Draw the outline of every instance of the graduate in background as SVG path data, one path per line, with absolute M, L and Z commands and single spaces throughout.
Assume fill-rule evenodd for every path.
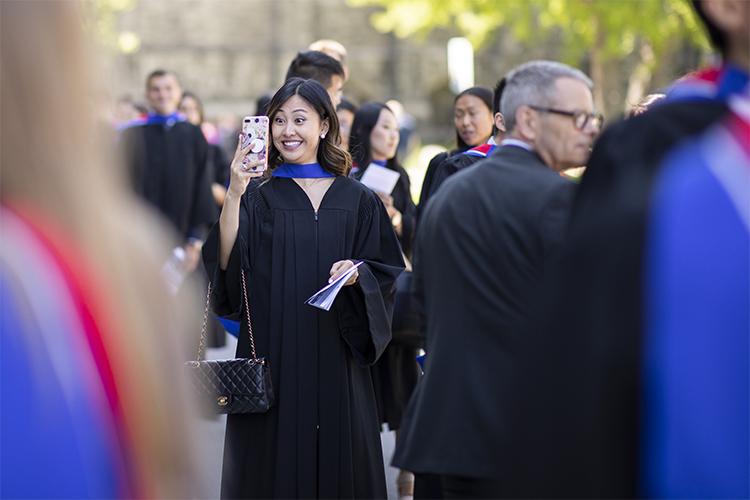
M 467 150 L 462 153 L 453 155 L 446 159 L 438 165 L 433 176 L 431 186 L 431 193 L 435 193 L 442 183 L 450 176 L 492 155 L 505 136 L 506 130 L 503 116 L 500 110 L 500 104 L 505 83 L 505 79 L 503 78 L 496 84 L 493 95 L 493 136 L 485 143 Z
M 184 268 L 186 272 L 192 272 L 196 267 L 200 258 L 200 249 L 209 225 L 215 221 L 218 212 L 212 193 L 212 170 L 209 163 L 209 148 L 200 128 L 188 122 L 178 111 L 182 91 L 176 75 L 169 71 L 155 70 L 146 78 L 146 96 L 152 111 L 145 120 L 123 130 L 122 135 L 122 145 L 134 190 L 160 212 L 174 227 L 184 240 L 182 245 L 185 252 Z
M 270 134 L 267 177 L 253 170 L 264 163 L 242 163 L 250 148 L 238 149 L 232 163 L 230 184 L 219 223 L 213 228 L 204 247 L 204 261 L 215 288 L 212 301 L 216 313 L 241 319 L 241 270 L 245 272 L 256 351 L 269 361 L 278 404 L 264 414 L 228 415 L 222 478 L 221 498 L 385 498 L 386 492 L 378 419 L 370 369 L 389 343 L 394 281 L 404 268 L 399 244 L 383 204 L 373 192 L 349 177 L 350 155 L 338 147 L 339 122 L 329 96 L 319 82 L 292 77 L 274 96 L 269 104 Z M 350 269 L 356 261 L 362 261 L 327 313 L 304 303 L 326 283 Z M 246 320 L 242 315 L 237 357 L 247 357 L 250 352 Z
M 342 95 L 342 88 L 346 81 L 346 73 L 343 65 L 338 60 L 324 52 L 313 50 L 309 50 L 304 52 L 299 52 L 290 64 L 285 77 L 286 81 L 292 78 L 301 78 L 314 80 L 321 84 L 329 95 L 335 109 L 341 101 Z
M 393 112 L 384 103 L 365 103 L 355 114 L 350 142 L 350 151 L 357 171 L 352 175 L 357 179 L 361 179 L 371 165 L 386 168 L 398 173 L 399 177 L 392 193 L 375 192 L 384 203 L 394 229 L 398 236 L 404 254 L 410 259 L 416 218 L 416 208 L 411 198 L 410 181 L 407 172 L 398 162 L 397 153 L 399 142 L 399 125 Z M 373 379 L 381 423 L 387 423 L 390 430 L 398 431 L 404 410 L 417 382 L 418 370 L 416 361 L 417 347 L 401 343 L 394 331 L 394 338 L 373 369 Z M 399 496 L 412 496 L 413 478 L 402 473 L 398 480 Z M 393 324 L 399 324 L 400 318 L 394 317 Z
M 433 177 L 439 166 L 443 161 L 457 153 L 461 153 L 469 149 L 486 143 L 492 137 L 494 124 L 493 115 L 493 92 L 488 88 L 477 86 L 465 90 L 456 96 L 454 103 L 454 122 L 456 133 L 456 140 L 457 146 L 451 151 L 440 153 L 431 160 L 426 170 L 421 190 L 417 215 L 420 216 L 433 192 Z

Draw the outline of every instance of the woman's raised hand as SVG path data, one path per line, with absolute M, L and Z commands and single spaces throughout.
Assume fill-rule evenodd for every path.
M 261 177 L 264 173 L 265 169 L 259 168 L 265 165 L 265 161 L 260 161 L 250 162 L 246 161 L 246 157 L 250 152 L 251 145 L 247 144 L 243 149 L 242 144 L 243 135 L 240 134 L 236 151 L 231 164 L 231 177 L 228 192 L 234 196 L 241 197 L 244 193 L 250 181 L 255 178 Z

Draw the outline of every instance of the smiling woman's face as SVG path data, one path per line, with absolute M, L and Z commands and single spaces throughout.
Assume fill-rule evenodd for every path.
M 317 159 L 317 152 L 321 134 L 328 133 L 328 122 L 322 120 L 314 108 L 305 99 L 295 94 L 283 104 L 272 119 L 271 131 L 274 145 L 286 163 L 301 164 L 314 163 Z

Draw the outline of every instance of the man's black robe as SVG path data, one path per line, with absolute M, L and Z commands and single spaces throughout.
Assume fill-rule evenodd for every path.
M 200 129 L 188 122 L 178 122 L 170 126 L 155 124 L 134 126 L 123 131 L 122 144 L 131 181 L 136 192 L 159 210 L 176 229 L 181 237 L 204 236 L 195 232 L 202 226 L 206 228 L 217 219 L 217 210 L 211 191 L 213 173 L 208 157 L 208 145 Z
M 204 261 L 215 286 L 212 300 L 217 313 L 241 320 L 237 357 L 250 356 L 247 326 L 241 303 L 240 268 L 246 269 L 251 316 L 257 353 L 270 361 L 277 404 L 266 414 L 228 416 L 221 491 L 222 498 L 386 498 L 386 491 L 377 412 L 369 366 L 377 360 L 391 339 L 390 327 L 394 282 L 404 267 L 399 245 L 384 207 L 374 193 L 353 179 L 338 176 L 325 195 L 316 215 L 305 192 L 291 178 L 272 178 L 264 183 L 251 185 L 241 202 L 238 236 L 226 271 L 218 270 L 219 225 L 214 226 L 204 247 Z M 332 263 L 345 259 L 362 260 L 357 284 L 343 288 L 329 313 L 305 304 L 305 300 L 327 283 Z
M 431 197 L 448 178 L 458 172 L 465 169 L 486 158 L 481 156 L 463 153 L 459 153 L 446 158 L 435 169 L 428 192 L 427 198 Z

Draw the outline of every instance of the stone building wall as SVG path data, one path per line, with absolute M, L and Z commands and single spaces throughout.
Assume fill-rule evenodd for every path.
M 449 144 L 453 140 L 451 107 L 453 96 L 448 89 L 446 43 L 452 34 L 447 30 L 436 30 L 423 41 L 397 39 L 393 35 L 378 33 L 368 20 L 375 8 L 350 8 L 344 0 L 139 0 L 135 9 L 119 16 L 117 29 L 136 33 L 142 42 L 135 54 L 117 56 L 111 63 L 117 76 L 113 79 L 116 94 L 128 93 L 138 98 L 143 95 L 143 79 L 154 68 L 172 69 L 180 75 L 184 87 L 193 91 L 203 99 L 209 117 L 230 113 L 241 115 L 254 112 L 256 97 L 279 87 L 289 63 L 297 52 L 318 38 L 333 38 L 343 43 L 349 51 L 350 79 L 343 92 L 355 101 L 398 99 L 418 121 L 419 131 L 425 141 Z M 536 58 L 559 58 L 559 44 L 553 39 L 530 48 L 518 44 L 502 26 L 496 37 L 475 54 L 475 80 L 478 85 L 494 86 L 497 79 L 517 64 Z M 608 68 L 608 86 L 604 95 L 610 118 L 621 110 L 632 61 L 627 59 Z M 658 69 L 652 88 L 665 84 L 696 60 L 667 59 Z M 582 61 L 580 67 L 586 72 L 586 62 Z
M 263 93 L 274 90 L 281 84 L 288 65 L 299 50 L 305 49 L 310 42 L 320 38 L 333 38 L 343 43 L 349 51 L 350 78 L 344 93 L 356 101 L 398 99 L 425 125 L 432 121 L 433 111 L 429 96 L 436 91 L 447 91 L 447 65 L 445 45 L 449 36 L 445 33 L 434 35 L 423 43 L 397 39 L 391 35 L 379 33 L 368 22 L 373 9 L 348 7 L 344 0 L 141 0 L 134 10 L 122 14 L 118 20 L 118 30 L 136 32 L 141 42 L 139 50 L 133 54 L 116 56 L 117 93 L 129 93 L 139 99 L 143 94 L 143 82 L 146 75 L 155 68 L 172 69 L 179 74 L 184 87 L 196 93 L 204 100 L 208 116 L 224 113 L 244 114 L 253 112 L 255 99 Z M 438 137 L 443 130 L 432 127 Z

